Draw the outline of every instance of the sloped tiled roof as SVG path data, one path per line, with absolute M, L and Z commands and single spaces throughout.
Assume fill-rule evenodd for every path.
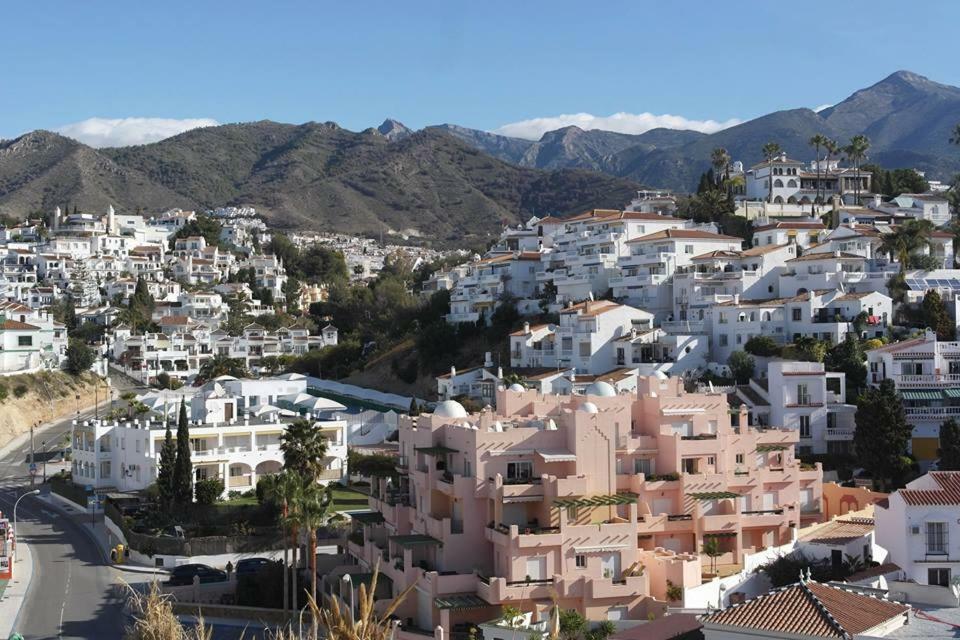
M 800 539 L 804 541 L 834 546 L 843 545 L 862 537 L 874 530 L 874 520 L 870 518 L 853 518 L 844 520 L 836 520 L 822 525 L 807 533 L 801 535 Z
M 645 242 L 668 239 L 699 239 L 704 240 L 743 241 L 743 239 L 739 237 L 724 235 L 696 229 L 667 229 L 627 241 L 627 244 Z
M 703 620 L 707 627 L 716 626 L 747 629 L 818 638 L 836 638 L 849 639 L 909 611 L 909 607 L 898 603 L 883 600 L 808 580 L 791 585 L 706 616 Z
M 930 471 L 929 476 L 938 486 L 934 489 L 900 489 L 899 494 L 908 505 L 915 506 L 960 506 L 960 471 Z

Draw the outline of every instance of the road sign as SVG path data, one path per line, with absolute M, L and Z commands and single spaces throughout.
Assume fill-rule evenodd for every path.
M 38 468 L 36 463 L 30 463 L 29 468 L 29 474 L 35 476 L 38 472 Z

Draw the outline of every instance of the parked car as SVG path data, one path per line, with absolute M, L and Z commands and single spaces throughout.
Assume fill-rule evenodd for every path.
M 217 569 L 201 564 L 187 564 L 175 567 L 171 573 L 168 584 L 172 586 L 190 585 L 193 584 L 194 576 L 199 576 L 200 583 L 222 582 L 227 580 L 227 575 L 225 571 Z
M 264 568 L 272 563 L 272 561 L 266 558 L 258 557 L 252 558 L 245 558 L 238 561 L 236 565 L 236 575 L 239 577 L 243 575 L 254 575 L 259 572 Z

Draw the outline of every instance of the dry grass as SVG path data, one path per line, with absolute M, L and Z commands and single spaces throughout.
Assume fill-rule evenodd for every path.
M 394 630 L 394 622 L 390 617 L 413 590 L 415 585 L 410 586 L 394 600 L 379 617 L 374 611 L 375 593 L 379 575 L 379 565 L 374 570 L 370 588 L 363 584 L 359 586 L 358 614 L 355 620 L 348 607 L 337 598 L 327 597 L 325 606 L 320 606 L 308 595 L 307 609 L 304 616 L 316 621 L 317 631 L 305 628 L 301 636 L 290 628 L 268 631 L 264 640 L 315 640 L 319 636 L 329 640 L 391 640 Z M 191 628 L 183 626 L 174 613 L 171 598 L 160 592 L 158 584 L 154 582 L 147 593 L 141 593 L 128 588 L 128 608 L 133 621 L 125 631 L 124 640 L 211 640 L 212 630 L 205 625 L 201 616 Z

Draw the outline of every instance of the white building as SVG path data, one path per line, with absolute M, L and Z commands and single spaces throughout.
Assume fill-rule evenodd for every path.
M 165 436 L 166 425 L 161 421 L 145 421 L 139 422 L 85 422 L 76 426 L 74 430 L 72 470 L 74 483 L 99 489 L 114 489 L 120 491 L 136 491 L 145 489 L 156 481 L 161 451 Z M 224 482 L 224 497 L 233 490 L 244 493 L 255 489 L 259 476 L 278 473 L 283 468 L 283 454 L 280 448 L 281 437 L 287 426 L 275 412 L 256 418 L 232 419 L 224 423 L 190 424 L 191 461 L 195 481 L 218 477 Z M 325 467 L 320 479 L 326 483 L 343 481 L 347 476 L 345 422 L 337 420 L 315 422 L 329 442 Z M 176 433 L 175 404 L 171 411 L 172 431 Z
M 65 358 L 67 343 L 67 334 L 65 326 L 54 320 L 51 314 L 31 308 L 13 301 L 0 301 L 0 373 L 8 373 L 33 370 L 38 368 L 59 369 Z
M 616 339 L 632 334 L 630 330 L 650 330 L 653 324 L 653 316 L 649 312 L 604 300 L 588 301 L 567 307 L 561 311 L 559 325 L 532 325 L 525 323 L 524 328 L 510 335 L 510 365 L 515 368 L 572 368 L 578 373 L 601 374 L 616 368 Z
M 905 488 L 893 492 L 888 499 L 876 505 L 875 512 L 877 543 L 888 550 L 888 560 L 899 566 L 905 579 L 921 585 L 933 585 L 948 588 L 956 599 L 956 578 L 960 573 L 960 522 L 957 517 L 960 512 L 960 472 L 951 471 L 929 473 L 907 484 Z
M 856 405 L 846 403 L 845 377 L 843 373 L 826 372 L 823 363 L 775 360 L 769 363 L 764 377 L 750 380 L 748 384 L 738 386 L 732 395 L 731 403 L 747 406 L 750 425 L 789 428 L 799 432 L 798 455 L 849 453 L 855 429 Z
M 940 426 L 947 418 L 960 418 L 960 342 L 942 342 L 937 340 L 935 333 L 929 330 L 921 337 L 881 346 L 867 352 L 868 384 L 878 386 L 885 379 L 892 380 L 902 399 L 907 419 L 913 429 L 911 451 L 923 465 L 929 465 L 939 457 L 939 436 Z

